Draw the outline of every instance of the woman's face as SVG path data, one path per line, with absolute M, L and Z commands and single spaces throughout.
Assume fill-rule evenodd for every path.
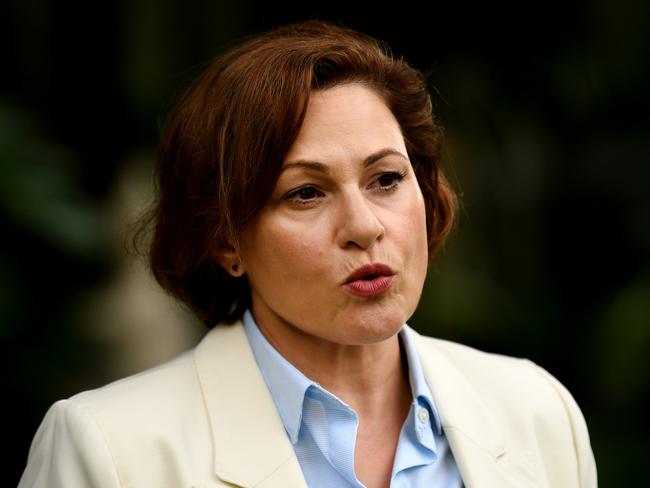
M 277 336 L 284 330 L 296 331 L 301 336 L 343 345 L 359 345 L 379 342 L 394 335 L 412 314 L 418 303 L 427 269 L 428 255 L 424 201 L 408 157 L 400 128 L 391 112 L 376 92 L 359 84 L 346 84 L 312 94 L 303 125 L 285 159 L 281 175 L 268 204 L 244 232 L 241 239 L 240 258 L 251 287 L 253 314 L 263 329 Z

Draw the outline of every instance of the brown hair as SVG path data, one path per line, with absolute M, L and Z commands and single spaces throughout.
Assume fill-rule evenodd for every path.
M 439 250 L 453 224 L 456 199 L 439 166 L 442 134 L 433 119 L 431 102 L 422 76 L 405 62 L 392 56 L 388 48 L 377 40 L 347 28 L 319 21 L 308 21 L 283 27 L 247 40 L 214 60 L 183 95 L 164 126 L 158 160 L 159 197 L 152 215 L 154 231 L 150 252 L 150 263 L 155 277 L 162 287 L 189 306 L 209 326 L 236 321 L 250 304 L 250 292 L 246 277 L 233 278 L 219 265 L 215 257 L 218 251 L 237 245 L 238 237 L 249 222 L 266 204 L 277 182 L 284 158 L 300 130 L 311 92 L 350 82 L 364 83 L 382 96 L 401 127 L 407 150 L 425 201 L 430 259 Z

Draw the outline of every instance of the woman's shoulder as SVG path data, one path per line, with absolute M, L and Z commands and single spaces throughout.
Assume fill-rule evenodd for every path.
M 527 385 L 534 389 L 539 386 L 538 382 L 545 384 L 558 382 L 546 370 L 529 359 L 481 350 L 464 344 L 447 340 L 416 334 L 416 341 L 419 347 L 420 354 L 424 356 L 434 355 L 444 360 L 461 372 L 467 379 L 475 379 L 479 384 L 494 386 L 508 384 L 512 382 L 519 384 L 523 387 Z
M 82 408 L 99 412 L 108 408 L 113 409 L 122 406 L 130 409 L 139 404 L 145 405 L 153 403 L 158 404 L 168 399 L 186 396 L 193 389 L 197 387 L 193 361 L 193 351 L 187 351 L 163 363 L 140 372 L 118 379 L 100 387 L 80 392 L 66 400 Z
M 32 442 L 25 471 L 20 486 L 80 487 L 85 486 L 119 487 L 124 477 L 137 481 L 133 486 L 145 486 L 153 479 L 151 486 L 182 486 L 183 468 L 194 463 L 201 476 L 210 476 L 210 431 L 195 370 L 192 350 L 163 364 L 95 389 L 84 391 L 69 398 L 57 401 L 48 410 Z M 161 472 L 160 462 L 166 455 L 175 463 Z
M 583 416 L 573 396 L 561 382 L 545 369 L 528 359 L 487 352 L 459 343 L 417 335 L 416 341 L 421 359 L 430 380 L 442 385 L 448 385 L 453 377 L 453 388 L 457 390 L 462 383 L 465 394 L 471 394 L 477 398 L 505 425 L 512 425 L 514 419 L 519 418 L 523 421 L 533 418 L 540 422 L 548 422 L 550 426 L 558 427 L 558 419 L 568 420 L 567 428 L 583 430 L 584 426 Z
M 181 422 L 186 422 L 187 417 L 200 418 L 205 417 L 204 388 L 201 378 L 201 370 L 205 374 L 214 364 L 204 364 L 203 358 L 217 355 L 221 352 L 217 347 L 227 347 L 232 345 L 233 341 L 228 339 L 228 335 L 243 336 L 242 327 L 220 328 L 209 331 L 195 347 L 176 356 L 161 364 L 123 378 L 118 379 L 102 386 L 80 392 L 68 398 L 57 401 L 50 408 L 50 418 L 59 418 L 69 416 L 88 417 L 110 431 L 131 429 L 135 432 L 148 429 L 149 424 L 159 431 L 161 423 L 171 426 Z
M 527 452 L 534 457 L 538 455 L 541 463 L 546 466 L 548 477 L 556 476 L 563 468 L 568 476 L 577 472 L 582 486 L 596 486 L 596 471 L 586 423 L 581 411 L 571 393 L 552 375 L 542 367 L 527 359 L 486 352 L 462 344 L 415 334 L 415 340 L 426 377 L 442 410 L 443 425 L 449 430 L 461 431 L 479 443 L 486 437 L 484 427 L 489 424 L 496 426 L 492 432 L 498 432 L 513 452 Z M 565 460 L 561 463 L 545 464 L 550 452 Z

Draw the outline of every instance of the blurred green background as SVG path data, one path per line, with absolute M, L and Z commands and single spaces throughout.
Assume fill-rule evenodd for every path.
M 650 320 L 650 4 L 641 0 L 589 1 L 470 5 L 450 2 L 402 3 L 381 7 L 376 3 L 329 2 L 315 5 L 241 0 L 235 3 L 204 0 L 91 2 L 39 0 L 5 0 L 0 6 L 0 44 L 5 52 L 0 81 L 0 220 L 2 231 L 0 262 L 0 338 L 5 417 L 12 442 L 4 458 L 9 486 L 16 485 L 25 463 L 29 443 L 48 406 L 56 400 L 156 364 L 193 345 L 204 331 L 181 307 L 164 296 L 147 275 L 142 262 L 128 255 L 124 244 L 130 224 L 152 199 L 151 170 L 161 122 L 176 96 L 214 55 L 246 36 L 292 21 L 313 18 L 338 21 L 388 41 L 394 51 L 428 75 L 436 112 L 447 133 L 446 168 L 462 200 L 459 225 L 430 273 L 421 305 L 411 322 L 420 331 L 495 352 L 531 358 L 559 378 L 573 393 L 588 421 L 602 486 L 650 486 L 646 457 L 649 450 Z

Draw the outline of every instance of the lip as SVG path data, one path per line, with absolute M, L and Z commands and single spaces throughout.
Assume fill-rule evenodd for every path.
M 372 263 L 357 268 L 346 280 L 343 285 L 346 290 L 353 295 L 361 297 L 368 298 L 379 296 L 383 294 L 391 287 L 395 273 L 389 266 L 379 263 Z

